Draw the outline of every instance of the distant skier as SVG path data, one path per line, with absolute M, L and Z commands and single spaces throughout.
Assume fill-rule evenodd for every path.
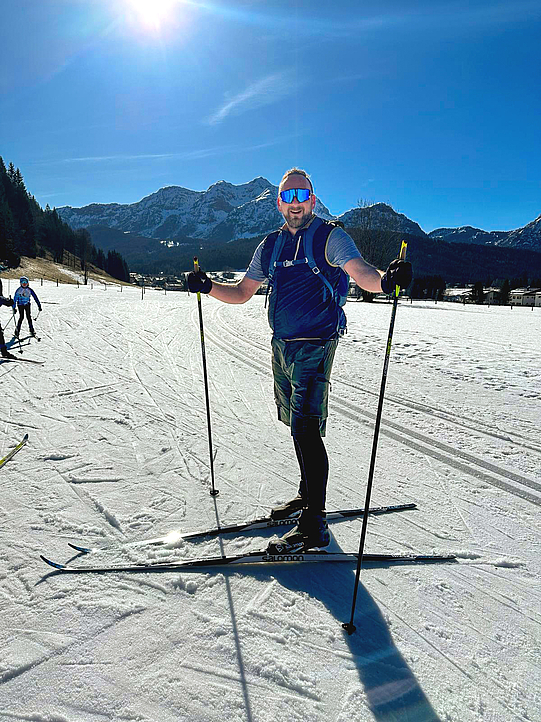
M 16 327 L 15 334 L 18 338 L 24 317 L 26 315 L 31 336 L 36 336 L 31 315 L 31 296 L 35 300 L 40 313 L 42 309 L 39 299 L 33 290 L 29 285 L 29 279 L 26 277 L 20 277 L 20 286 L 15 293 L 13 300 L 13 307 L 14 313 L 17 306 L 19 311 L 19 319 Z
M 2 326 L 0 324 L 0 353 L 3 358 L 15 359 L 16 357 L 11 354 L 7 349 L 3 332 Z M 0 295 L 0 306 L 6 306 L 11 307 L 13 306 L 13 302 L 12 298 L 6 298 Z

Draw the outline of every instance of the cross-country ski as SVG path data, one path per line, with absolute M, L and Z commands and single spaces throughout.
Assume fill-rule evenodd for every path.
M 320 562 L 330 563 L 343 562 L 357 563 L 358 555 L 354 553 L 329 552 L 322 550 L 308 550 L 302 553 L 284 554 L 271 554 L 263 550 L 240 555 L 203 558 L 192 560 L 177 561 L 103 566 L 81 566 L 62 564 L 51 560 L 43 555 L 39 556 L 45 563 L 59 572 L 80 574 L 87 573 L 134 572 L 169 571 L 173 572 L 192 569 L 201 569 L 205 570 L 217 567 L 260 564 L 296 564 Z M 407 564 L 430 563 L 455 562 L 457 558 L 453 555 L 391 554 L 364 554 L 363 561 L 367 564 Z
M 44 365 L 46 361 L 42 360 L 30 359 L 22 356 L 18 356 L 13 358 L 0 357 L 0 364 L 10 362 L 22 362 L 31 363 L 39 365 Z
M 69 546 L 78 551 L 88 554 L 94 552 L 105 551 L 117 548 L 128 548 L 150 546 L 170 546 L 181 541 L 195 540 L 218 535 L 280 527 L 289 527 L 294 525 L 298 519 L 300 512 L 287 518 L 276 520 L 269 516 L 235 524 L 216 527 L 205 530 L 185 533 L 178 530 L 171 531 L 164 535 L 155 538 L 131 541 L 121 545 L 117 543 L 102 544 L 96 547 L 82 546 L 68 541 Z M 369 508 L 369 513 L 375 516 L 416 509 L 416 505 L 412 503 Z M 362 517 L 364 513 L 363 509 L 344 510 L 327 512 L 327 520 L 331 521 Z
M 2 458 L 0 460 L 0 468 L 4 465 L 18 453 L 28 441 L 28 434 L 25 434 L 21 441 L 9 452 Z

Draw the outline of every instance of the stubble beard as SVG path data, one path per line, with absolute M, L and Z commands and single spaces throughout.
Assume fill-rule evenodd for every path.
M 312 216 L 312 210 L 302 214 L 291 215 L 291 209 L 288 209 L 284 215 L 285 219 L 287 223 L 290 228 L 299 228 L 305 225 Z

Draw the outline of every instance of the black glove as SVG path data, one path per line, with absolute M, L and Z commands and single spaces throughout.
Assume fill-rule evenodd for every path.
M 403 289 L 407 288 L 410 284 L 412 279 L 412 267 L 410 262 L 398 259 L 394 259 L 389 266 L 381 279 L 381 285 L 383 293 L 387 294 L 391 294 L 396 286 L 398 286 Z
M 187 278 L 189 291 L 193 293 L 199 292 L 201 293 L 208 294 L 212 287 L 212 282 L 210 278 L 202 271 L 198 271 L 189 273 Z

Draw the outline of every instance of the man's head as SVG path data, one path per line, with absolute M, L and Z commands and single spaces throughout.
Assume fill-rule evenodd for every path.
M 294 168 L 287 171 L 280 182 L 277 203 L 279 211 L 281 212 L 289 228 L 295 233 L 297 229 L 305 225 L 312 215 L 316 200 L 311 181 L 307 173 L 303 169 Z M 299 195 L 304 198 L 302 191 L 308 191 L 309 193 L 308 197 L 303 200 L 299 199 Z M 300 193 L 286 193 L 286 191 L 296 191 L 301 191 Z

